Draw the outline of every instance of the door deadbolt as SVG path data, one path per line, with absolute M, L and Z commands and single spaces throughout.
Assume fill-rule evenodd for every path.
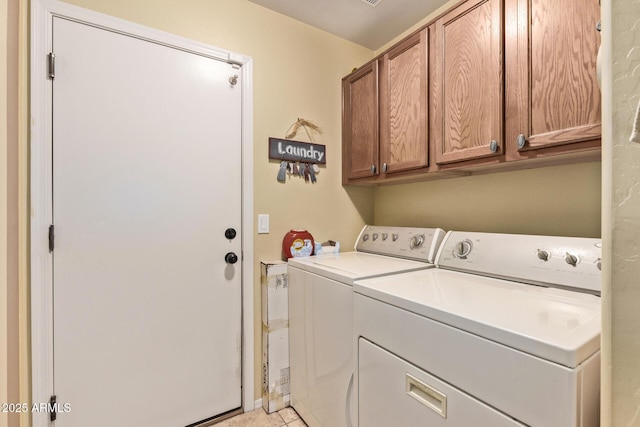
M 225 237 L 230 240 L 235 238 L 237 234 L 235 229 L 233 228 L 229 228 L 225 230 Z

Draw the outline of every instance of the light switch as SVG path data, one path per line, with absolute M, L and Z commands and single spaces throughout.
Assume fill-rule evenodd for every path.
M 258 234 L 268 234 L 269 232 L 269 214 L 258 214 Z

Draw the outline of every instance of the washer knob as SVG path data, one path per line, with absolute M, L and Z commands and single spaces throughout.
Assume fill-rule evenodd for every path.
M 596 266 L 598 269 L 599 270 L 603 269 L 602 268 L 601 262 L 601 258 L 598 258 L 596 261 Z
M 425 237 L 422 233 L 421 235 L 415 235 L 411 238 L 410 243 L 410 248 L 412 249 L 416 249 L 422 246 L 424 242 Z
M 545 262 L 549 260 L 549 252 L 545 250 L 539 249 L 537 249 L 537 256 L 540 260 L 545 261 Z
M 579 259 L 578 257 L 567 252 L 565 256 L 565 259 L 566 263 L 574 267 L 576 267 L 579 261 Z
M 456 244 L 453 251 L 455 256 L 460 259 L 466 259 L 472 249 L 472 245 L 471 241 L 467 240 L 464 240 L 457 243 Z

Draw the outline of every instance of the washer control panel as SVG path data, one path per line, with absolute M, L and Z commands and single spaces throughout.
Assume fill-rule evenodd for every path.
M 376 226 L 366 225 L 361 232 L 356 242 L 355 247 L 356 251 L 372 253 L 422 261 L 433 263 L 439 246 L 445 235 L 444 230 L 437 228 L 422 228 L 406 227 Z
M 446 236 L 439 250 L 436 261 L 437 267 L 462 271 L 534 284 L 573 288 L 592 293 L 601 293 L 601 239 L 583 238 L 485 233 L 450 231 Z

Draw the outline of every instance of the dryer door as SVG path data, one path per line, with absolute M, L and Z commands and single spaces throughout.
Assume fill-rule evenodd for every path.
M 360 338 L 358 348 L 358 392 L 359 425 L 368 427 L 409 426 L 446 427 L 522 427 L 525 426 L 446 383 L 439 380 L 424 371 L 365 339 Z

